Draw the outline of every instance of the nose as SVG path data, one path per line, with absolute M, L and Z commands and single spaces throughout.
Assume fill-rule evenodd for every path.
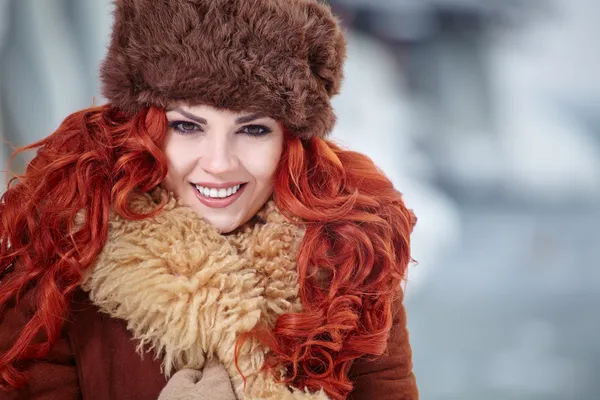
M 233 145 L 230 141 L 227 135 L 211 135 L 212 137 L 206 139 L 201 143 L 202 148 L 201 167 L 208 173 L 214 175 L 222 175 L 234 171 L 238 166 L 238 159 Z

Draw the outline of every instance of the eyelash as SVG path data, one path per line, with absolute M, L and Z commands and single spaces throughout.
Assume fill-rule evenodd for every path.
M 194 134 L 198 132 L 202 132 L 201 127 L 197 124 L 187 121 L 173 121 L 169 123 L 170 127 L 179 133 L 183 135 L 189 135 Z M 241 128 L 239 132 L 247 135 L 253 137 L 261 137 L 266 135 L 272 132 L 268 127 L 261 125 L 246 125 Z M 257 128 L 263 131 L 259 133 L 250 133 L 248 128 Z M 183 129 L 182 126 L 184 125 L 191 126 L 195 127 L 192 129 Z

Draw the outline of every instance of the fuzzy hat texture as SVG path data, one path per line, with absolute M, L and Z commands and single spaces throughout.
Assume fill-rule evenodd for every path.
M 152 105 L 162 107 L 181 101 L 193 104 L 204 104 L 236 111 L 245 110 L 264 113 L 283 123 L 290 132 L 302 138 L 324 136 L 332 130 L 336 119 L 329 99 L 340 91 L 346 48 L 343 32 L 339 22 L 326 4 L 318 0 L 115 0 L 115 19 L 108 53 L 101 66 L 102 92 L 114 106 L 132 114 L 144 107 Z

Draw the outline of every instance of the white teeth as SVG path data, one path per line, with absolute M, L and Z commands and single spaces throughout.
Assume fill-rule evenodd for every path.
M 196 189 L 203 195 L 207 197 L 214 198 L 225 198 L 230 196 L 238 191 L 241 185 L 236 185 L 232 187 L 226 188 L 219 188 L 221 189 L 214 188 L 209 188 L 198 185 L 195 185 Z

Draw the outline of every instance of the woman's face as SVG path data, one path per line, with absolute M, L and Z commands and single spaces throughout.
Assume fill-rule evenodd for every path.
M 283 129 L 277 121 L 264 115 L 248 113 L 237 113 L 204 105 L 191 106 L 179 105 L 168 109 L 166 114 L 169 125 L 164 151 L 168 159 L 168 173 L 163 185 L 222 233 L 230 232 L 251 219 L 270 197 L 273 190 L 273 178 L 281 156 L 284 138 Z

